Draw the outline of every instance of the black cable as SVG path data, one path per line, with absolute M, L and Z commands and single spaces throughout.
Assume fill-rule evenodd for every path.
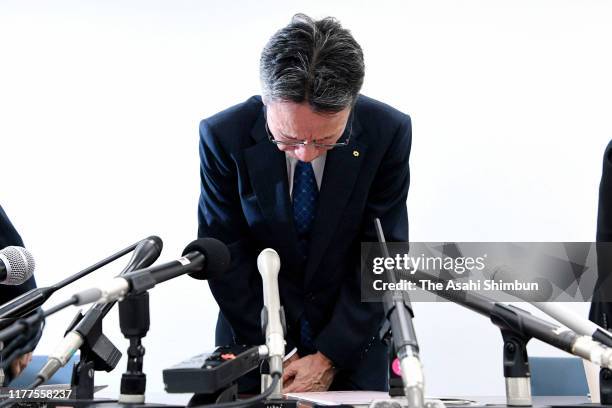
M 69 306 L 76 304 L 78 299 L 74 296 L 69 299 L 56 305 L 45 311 L 38 309 L 32 314 L 27 317 L 22 318 L 15 321 L 9 326 L 2 330 L 0 330 L 0 340 L 5 342 L 9 339 L 21 333 L 30 326 L 42 321 L 47 317 Z
M 273 380 L 269 388 L 265 390 L 262 394 L 249 398 L 243 400 L 239 400 L 228 402 L 212 404 L 197 405 L 190 408 L 236 408 L 243 407 L 255 404 L 262 401 L 271 395 L 278 384 L 280 380 L 281 375 L 278 373 L 273 373 Z
M 2 352 L 2 361 L 0 365 L 4 370 L 9 367 L 13 360 L 25 354 L 34 350 L 42 335 L 44 324 L 44 320 L 38 329 L 28 336 L 28 332 L 21 335 L 12 340 L 9 344 Z M 20 347 L 16 345 L 26 343 Z M 5 353 L 5 351 L 9 351 L 10 353 Z M 28 331 L 31 330 L 29 327 Z
M 5 347 L 0 351 L 0 355 L 3 361 L 0 364 L 5 369 L 5 365 L 9 365 L 12 361 L 7 357 L 13 355 L 14 351 L 24 346 L 23 345 L 31 340 L 32 334 L 23 332 L 19 335 L 11 340 L 10 342 L 6 343 Z
M 7 332 L 21 332 L 9 342 L 0 352 L 1 361 L 0 366 L 3 369 L 8 368 L 14 359 L 33 350 L 40 340 L 45 323 L 45 318 L 63 309 L 76 303 L 78 298 L 73 297 L 56 305 L 45 311 L 38 309 L 33 315 L 15 321 L 10 327 L 2 331 L 5 338 Z
M 16 401 L 10 398 L 9 398 L 1 402 L 0 403 L 0 408 L 6 408 L 10 407 L 14 404 L 18 403 L 20 401 Z
M 41 309 L 37 309 L 33 314 L 27 317 L 16 320 L 11 325 L 0 331 L 0 341 L 5 342 L 10 339 L 20 334 L 30 326 L 38 323 L 44 319 L 44 315 Z
M 42 378 L 41 377 L 37 377 L 35 381 L 26 388 L 26 389 L 30 390 L 34 390 L 35 389 L 44 382 Z
M 42 329 L 44 326 L 44 316 L 40 309 L 34 319 L 20 319 L 13 324 L 19 327 L 19 334 L 6 343 L 5 347 L 0 352 L 3 359 L 2 363 L 4 364 L 7 357 L 13 354 L 15 349 L 23 348 L 22 344 L 28 342 L 33 338 L 39 337 L 42 333 Z

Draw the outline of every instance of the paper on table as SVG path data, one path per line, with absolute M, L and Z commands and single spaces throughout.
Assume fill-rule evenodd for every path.
M 320 405 L 352 405 L 356 407 L 368 407 L 374 401 L 391 399 L 387 392 L 369 391 L 332 391 L 330 392 L 316 392 L 294 393 L 288 393 L 284 395 L 288 398 L 305 401 Z M 468 405 L 476 402 L 471 400 L 440 398 L 434 398 L 426 397 L 426 400 L 440 400 L 446 405 Z
M 290 393 L 284 394 L 288 398 L 311 402 L 321 405 L 339 405 L 343 404 L 352 405 L 369 405 L 373 400 L 389 399 L 389 394 L 385 392 L 369 391 L 330 391 L 328 392 L 316 392 Z

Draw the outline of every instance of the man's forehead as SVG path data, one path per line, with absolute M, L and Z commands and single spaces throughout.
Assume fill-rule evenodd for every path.
M 310 130 L 320 132 L 326 130 L 333 133 L 335 131 L 344 127 L 350 112 L 350 107 L 336 113 L 323 113 L 314 111 L 307 103 L 283 102 L 275 102 L 267 105 L 267 113 L 273 115 L 277 126 L 287 131 L 292 130 L 306 131 Z

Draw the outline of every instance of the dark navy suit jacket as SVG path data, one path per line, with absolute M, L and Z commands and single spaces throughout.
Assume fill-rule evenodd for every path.
M 20 236 L 10 221 L 4 210 L 0 207 L 0 250 L 8 246 L 25 246 Z M 36 287 L 35 277 L 33 276 L 21 285 L 14 286 L 4 285 L 0 285 L 0 305 Z
M 328 151 L 320 190 L 318 207 L 306 265 L 299 262 L 298 242 L 292 215 L 285 154 L 269 141 L 264 126 L 263 104 L 260 97 L 254 97 L 202 121 L 200 125 L 201 192 L 199 204 L 199 237 L 215 237 L 228 244 L 232 257 L 231 267 L 222 279 L 209 280 L 209 285 L 221 311 L 217 332 L 217 343 L 263 344 L 264 340 L 260 326 L 260 312 L 263 304 L 261 280 L 256 267 L 256 257 L 261 250 L 268 247 L 276 249 L 282 259 L 279 280 L 281 301 L 286 313 L 289 345 L 299 346 L 300 327 L 298 321 L 303 314 L 313 328 L 315 347 L 334 362 L 337 368 L 347 370 L 362 368 L 367 353 L 378 341 L 378 332 L 383 316 L 381 303 L 360 303 L 360 242 L 377 242 L 373 220 L 379 216 L 388 241 L 408 241 L 407 196 L 409 185 L 409 155 L 411 147 L 411 122 L 408 116 L 389 106 L 361 95 L 354 108 L 353 130 L 349 145 Z M 384 374 L 385 365 L 384 361 L 377 363 L 382 369 Z
M 612 328 L 612 291 L 612 254 L 610 249 L 612 241 L 612 141 L 610 141 L 605 151 L 603 159 L 602 175 L 600 184 L 598 209 L 597 228 L 597 242 L 607 244 L 598 244 L 597 249 L 598 275 L 598 280 L 590 312 L 590 319 L 596 323 L 608 329 Z

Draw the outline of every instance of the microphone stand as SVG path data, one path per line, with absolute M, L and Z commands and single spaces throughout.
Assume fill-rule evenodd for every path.
M 612 405 L 612 370 L 605 368 L 601 368 L 599 374 L 600 396 L 600 403 L 604 405 Z
M 526 345 L 539 329 L 534 329 L 530 322 L 523 320 L 521 313 L 531 316 L 530 314 L 512 306 L 496 303 L 491 299 L 479 294 L 462 291 L 428 290 L 430 292 L 490 318 L 491 322 L 499 328 L 503 339 L 503 368 L 505 380 L 507 406 L 532 406 L 530 371 Z M 426 280 L 444 285 L 444 280 L 417 270 L 407 274 L 400 272 L 401 276 L 414 281 Z M 550 325 L 551 330 L 556 326 Z M 534 317 L 533 320 L 540 320 Z
M 80 361 L 74 365 L 71 380 L 71 386 L 74 391 L 74 397 L 79 400 L 84 399 L 93 400 L 94 388 L 94 379 L 95 371 L 103 371 L 110 372 L 116 367 L 122 355 L 121 353 L 108 338 L 104 335 L 102 327 L 102 318 L 96 320 L 82 332 L 88 333 L 83 338 L 83 343 L 80 348 Z M 82 319 L 84 315 L 80 311 L 67 330 L 66 334 L 70 333 Z M 100 313 L 103 311 L 98 309 L 94 311 Z M 92 313 L 95 309 L 91 309 L 88 313 Z
M 150 327 L 149 292 L 144 292 L 139 294 L 128 296 L 119 303 L 119 314 L 121 331 L 125 338 L 129 340 L 130 344 L 127 351 L 128 362 L 127 363 L 127 370 L 122 376 L 119 403 L 144 403 L 145 399 L 146 381 L 146 376 L 143 371 L 143 361 L 145 350 L 142 344 L 142 340 L 146 335 Z
M 66 332 L 67 335 L 75 336 L 71 331 L 76 331 L 80 337 L 79 342 L 75 342 L 74 347 L 80 344 L 81 358 L 78 364 L 74 365 L 71 383 L 74 390 L 76 399 L 92 399 L 94 391 L 94 372 L 103 370 L 109 372 L 115 368 L 121 357 L 121 353 L 103 333 L 102 324 L 103 319 L 113 306 L 115 302 L 107 304 L 97 303 L 84 314 L 78 313 Z M 163 245 L 159 237 L 152 236 L 138 242 L 134 246 L 134 254 L 121 274 L 127 273 L 134 269 L 148 266 L 158 258 Z M 65 353 L 74 353 L 74 348 L 70 347 Z M 53 368 L 52 363 L 49 367 Z
M 383 297 L 383 303 L 386 320 L 380 333 L 382 341 L 392 341 L 394 352 L 390 351 L 389 359 L 390 391 L 390 396 L 405 396 L 409 408 L 423 408 L 425 405 L 423 369 L 419 357 L 419 349 L 415 331 L 412 322 L 414 313 L 406 291 L 386 291 Z M 382 253 L 385 258 L 390 257 L 380 221 L 377 217 L 374 224 Z M 398 376 L 394 375 L 393 365 L 395 360 L 394 356 L 397 356 L 401 372 L 401 383 L 397 380 Z M 387 279 L 391 282 L 397 282 L 394 270 L 385 268 Z

